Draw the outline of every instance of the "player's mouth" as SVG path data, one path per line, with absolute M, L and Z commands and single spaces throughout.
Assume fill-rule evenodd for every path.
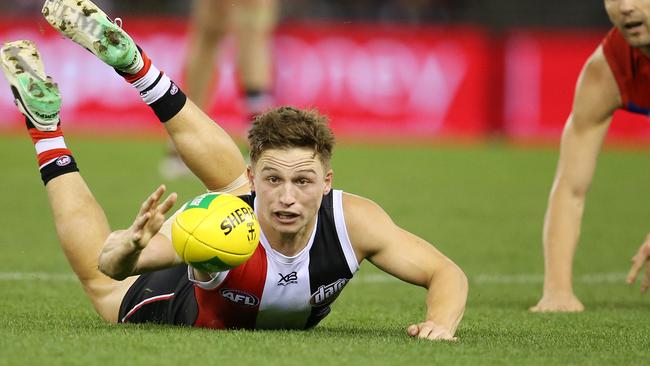
M 284 211 L 276 211 L 275 213 L 274 211 L 274 216 L 277 221 L 283 224 L 291 224 L 295 223 L 300 215 L 292 212 Z
M 641 21 L 630 21 L 625 23 L 624 24 L 624 29 L 629 33 L 637 33 L 641 31 L 642 30 L 643 22 Z

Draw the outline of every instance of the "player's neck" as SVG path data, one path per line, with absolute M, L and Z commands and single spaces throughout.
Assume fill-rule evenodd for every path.
M 313 232 L 315 230 L 314 223 L 310 223 L 297 233 L 281 233 L 269 231 L 264 231 L 269 244 L 271 248 L 283 255 L 288 257 L 292 257 L 296 255 L 306 247 Z
M 642 54 L 643 53 L 646 57 L 650 58 L 650 46 L 644 46 L 639 48 Z

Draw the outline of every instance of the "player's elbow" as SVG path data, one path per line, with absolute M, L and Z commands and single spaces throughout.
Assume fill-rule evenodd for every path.
M 551 197 L 566 197 L 575 199 L 584 200 L 589 190 L 590 186 L 590 182 L 586 181 L 575 181 L 566 177 L 558 176 L 555 182 L 551 191 Z
M 463 308 L 468 295 L 469 287 L 469 282 L 467 277 L 463 270 L 449 259 L 446 264 L 437 270 L 432 279 L 432 285 L 436 283 L 445 287 L 447 295 L 455 297 L 460 302 L 462 302 Z
M 469 282 L 467 277 L 465 273 L 456 264 L 452 263 L 453 271 L 459 288 L 459 292 L 462 293 L 462 297 L 466 300 L 468 295 L 469 287 Z
M 112 263 L 109 256 L 104 253 L 101 253 L 98 262 L 98 270 L 104 274 L 112 279 L 116 280 L 121 281 L 129 277 L 129 274 L 123 273 L 114 265 L 110 264 Z

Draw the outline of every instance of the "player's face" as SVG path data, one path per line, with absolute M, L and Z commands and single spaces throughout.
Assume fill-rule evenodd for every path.
M 332 170 L 325 167 L 313 150 L 305 148 L 292 148 L 290 149 L 272 149 L 263 152 L 255 164 L 248 169 L 249 178 L 257 195 L 256 210 L 265 235 L 272 242 L 302 234 L 307 237 L 310 235 L 324 194 L 330 193 L 332 178 Z
M 604 0 L 605 7 L 609 17 L 614 26 L 618 28 L 628 43 L 633 47 L 650 47 L 650 0 Z

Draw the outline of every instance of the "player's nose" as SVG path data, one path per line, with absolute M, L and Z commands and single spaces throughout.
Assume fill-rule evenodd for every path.
M 639 0 L 620 0 L 619 3 L 619 11 L 623 14 L 627 15 L 634 11 L 635 7 L 635 2 Z
M 284 184 L 280 189 L 280 193 L 279 197 L 280 203 L 286 206 L 290 206 L 295 203 L 295 196 L 294 187 L 290 184 Z

